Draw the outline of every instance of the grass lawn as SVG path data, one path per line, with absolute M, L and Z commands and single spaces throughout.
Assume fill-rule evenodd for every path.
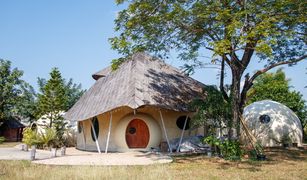
M 287 150 L 273 148 L 275 149 L 267 149 L 266 155 L 270 157 L 268 161 L 260 162 L 256 161 L 244 160 L 240 162 L 231 162 L 216 158 L 208 158 L 204 156 L 176 157 L 173 163 L 168 164 L 145 166 L 110 166 L 106 167 L 100 166 L 54 166 L 33 164 L 28 161 L 0 161 L 0 179 L 86 179 L 170 179 L 222 179 L 226 180 L 231 179 L 301 179 L 307 179 L 307 151 L 295 149 Z

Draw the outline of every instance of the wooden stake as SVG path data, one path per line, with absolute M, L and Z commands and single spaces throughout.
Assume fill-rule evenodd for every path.
M 82 129 L 84 144 L 84 150 L 86 150 L 86 140 L 84 128 L 85 127 L 84 124 L 85 124 L 84 121 L 80 122 L 81 125 L 82 123 Z
M 179 148 L 180 149 L 183 137 L 187 122 L 188 118 L 188 115 L 187 115 L 185 120 L 183 129 L 181 135 L 180 139 L 177 149 L 176 153 L 177 152 L 179 152 Z
M 101 152 L 98 140 L 95 130 L 93 124 L 92 120 L 89 121 L 91 121 L 91 125 L 92 129 L 95 139 L 96 146 L 99 153 L 100 155 L 101 153 Z
M 108 153 L 108 149 L 110 137 L 112 125 L 112 112 L 111 112 L 109 125 L 109 129 L 107 138 L 107 142 L 105 151 L 106 155 Z
M 166 130 L 163 118 L 161 110 L 159 110 L 161 120 L 163 128 L 167 143 L 169 148 L 169 152 L 172 153 L 172 152 L 169 141 Z

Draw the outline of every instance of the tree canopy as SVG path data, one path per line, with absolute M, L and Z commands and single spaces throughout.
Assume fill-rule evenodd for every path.
M 259 101 L 267 99 L 273 100 L 281 103 L 285 105 L 295 112 L 301 121 L 303 126 L 306 126 L 307 116 L 307 109 L 306 102 L 300 93 L 294 90 L 291 90 L 291 86 L 289 84 L 290 80 L 286 78 L 286 74 L 280 69 L 273 73 L 267 73 L 263 74 L 256 79 L 252 88 L 248 92 L 248 104 Z
M 39 112 L 40 116 L 46 116 L 46 118 L 50 120 L 50 126 L 48 127 L 53 127 L 53 121 L 62 120 L 61 113 L 62 112 L 66 109 L 68 101 L 68 96 L 65 91 L 64 79 L 62 77 L 60 72 L 57 68 L 53 68 L 51 72 L 50 73 L 50 78 L 46 83 L 41 89 L 42 90 L 41 94 L 38 94 L 38 104 Z
M 1 91 L 0 98 L 0 122 L 12 116 L 17 116 L 23 118 L 28 118 L 33 119 L 35 115 L 36 108 L 34 103 L 35 99 L 35 94 L 32 86 L 31 86 L 20 78 L 23 76 L 23 71 L 11 67 L 11 63 L 12 62 L 0 59 L 0 93 Z
M 213 56 L 210 62 L 221 62 L 221 67 L 227 63 L 232 75 L 231 90 L 230 96 L 225 93 L 223 75 L 220 86 L 220 89 L 225 99 L 232 103 L 233 124 L 237 127 L 239 133 L 239 118 L 242 116 L 243 108 L 246 102 L 246 96 L 247 92 L 251 87 L 255 78 L 273 68 L 285 64 L 294 64 L 307 58 L 305 49 L 306 45 L 306 15 L 307 9 L 304 1 L 296 0 L 269 1 L 267 0 L 218 0 L 214 1 L 208 0 L 155 0 L 151 1 L 145 0 L 117 0 L 117 4 L 129 3 L 127 8 L 119 12 L 115 22 L 115 30 L 119 32 L 119 35 L 110 39 L 113 50 L 114 48 L 125 57 L 113 61 L 113 68 L 115 68 L 128 57 L 132 54 L 139 51 L 146 51 L 162 58 L 167 57 L 170 52 L 174 51 L 178 54 L 178 58 L 184 60 L 189 60 L 192 64 L 201 65 L 205 62 L 200 56 L 208 50 L 212 52 Z M 260 61 L 266 65 L 251 75 L 245 72 L 250 65 L 250 61 Z M 244 76 L 244 84 L 243 88 L 239 87 Z M 224 75 L 224 68 L 221 68 L 223 72 Z
M 222 93 L 219 91 L 217 87 L 213 86 L 207 86 L 204 90 L 207 94 L 206 99 L 195 99 L 191 104 L 192 109 L 196 109 L 196 113 L 193 117 L 193 123 L 196 125 L 203 125 L 208 127 L 212 127 L 214 131 L 217 127 L 221 130 L 226 126 L 228 125 L 229 119 L 231 119 L 231 110 L 230 103 L 226 101 L 223 97 Z M 208 131 L 207 134 L 203 134 L 208 136 Z
M 38 95 L 38 114 L 37 118 L 44 116 L 52 121 L 53 120 L 62 120 L 61 112 L 65 112 L 73 106 L 79 99 L 83 94 L 86 91 L 82 89 L 81 84 L 75 84 L 71 78 L 67 81 L 63 78 L 58 68 L 53 68 L 50 73 L 50 78 L 51 79 L 47 80 L 43 78 L 38 78 L 38 84 L 40 93 Z M 58 122 L 56 126 L 62 126 L 58 125 L 64 122 Z M 50 127 L 52 127 L 52 122 L 50 122 Z

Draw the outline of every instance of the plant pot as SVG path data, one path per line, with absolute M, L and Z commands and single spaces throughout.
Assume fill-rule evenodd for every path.
M 64 147 L 61 147 L 61 156 L 65 156 L 66 154 L 66 146 L 62 146 Z
M 21 146 L 21 150 L 24 151 L 25 151 L 25 144 L 22 144 Z
M 35 160 L 36 151 L 36 147 L 34 144 L 31 148 L 30 155 L 30 159 L 31 161 Z
M 55 148 L 51 148 L 51 157 L 56 157 L 57 149 Z
M 207 151 L 207 155 L 208 157 L 212 157 L 212 152 L 211 151 Z
M 266 155 L 262 154 L 257 154 L 257 160 L 260 161 L 265 161 L 266 159 Z
M 28 145 L 25 144 L 24 147 L 24 151 L 28 151 L 29 149 L 28 150 Z

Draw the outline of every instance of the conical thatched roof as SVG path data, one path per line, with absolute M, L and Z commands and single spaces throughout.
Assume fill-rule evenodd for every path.
M 84 120 L 112 110 L 121 107 L 125 106 L 136 109 L 142 106 L 148 105 L 176 111 L 188 111 L 188 103 L 195 98 L 203 95 L 203 84 L 185 75 L 175 68 L 166 64 L 161 60 L 152 57 L 143 53 L 136 53 L 131 59 L 126 61 L 115 71 L 111 71 L 110 67 L 104 69 L 93 75 L 93 78 L 98 80 L 95 83 L 65 115 L 65 119 L 76 120 Z

